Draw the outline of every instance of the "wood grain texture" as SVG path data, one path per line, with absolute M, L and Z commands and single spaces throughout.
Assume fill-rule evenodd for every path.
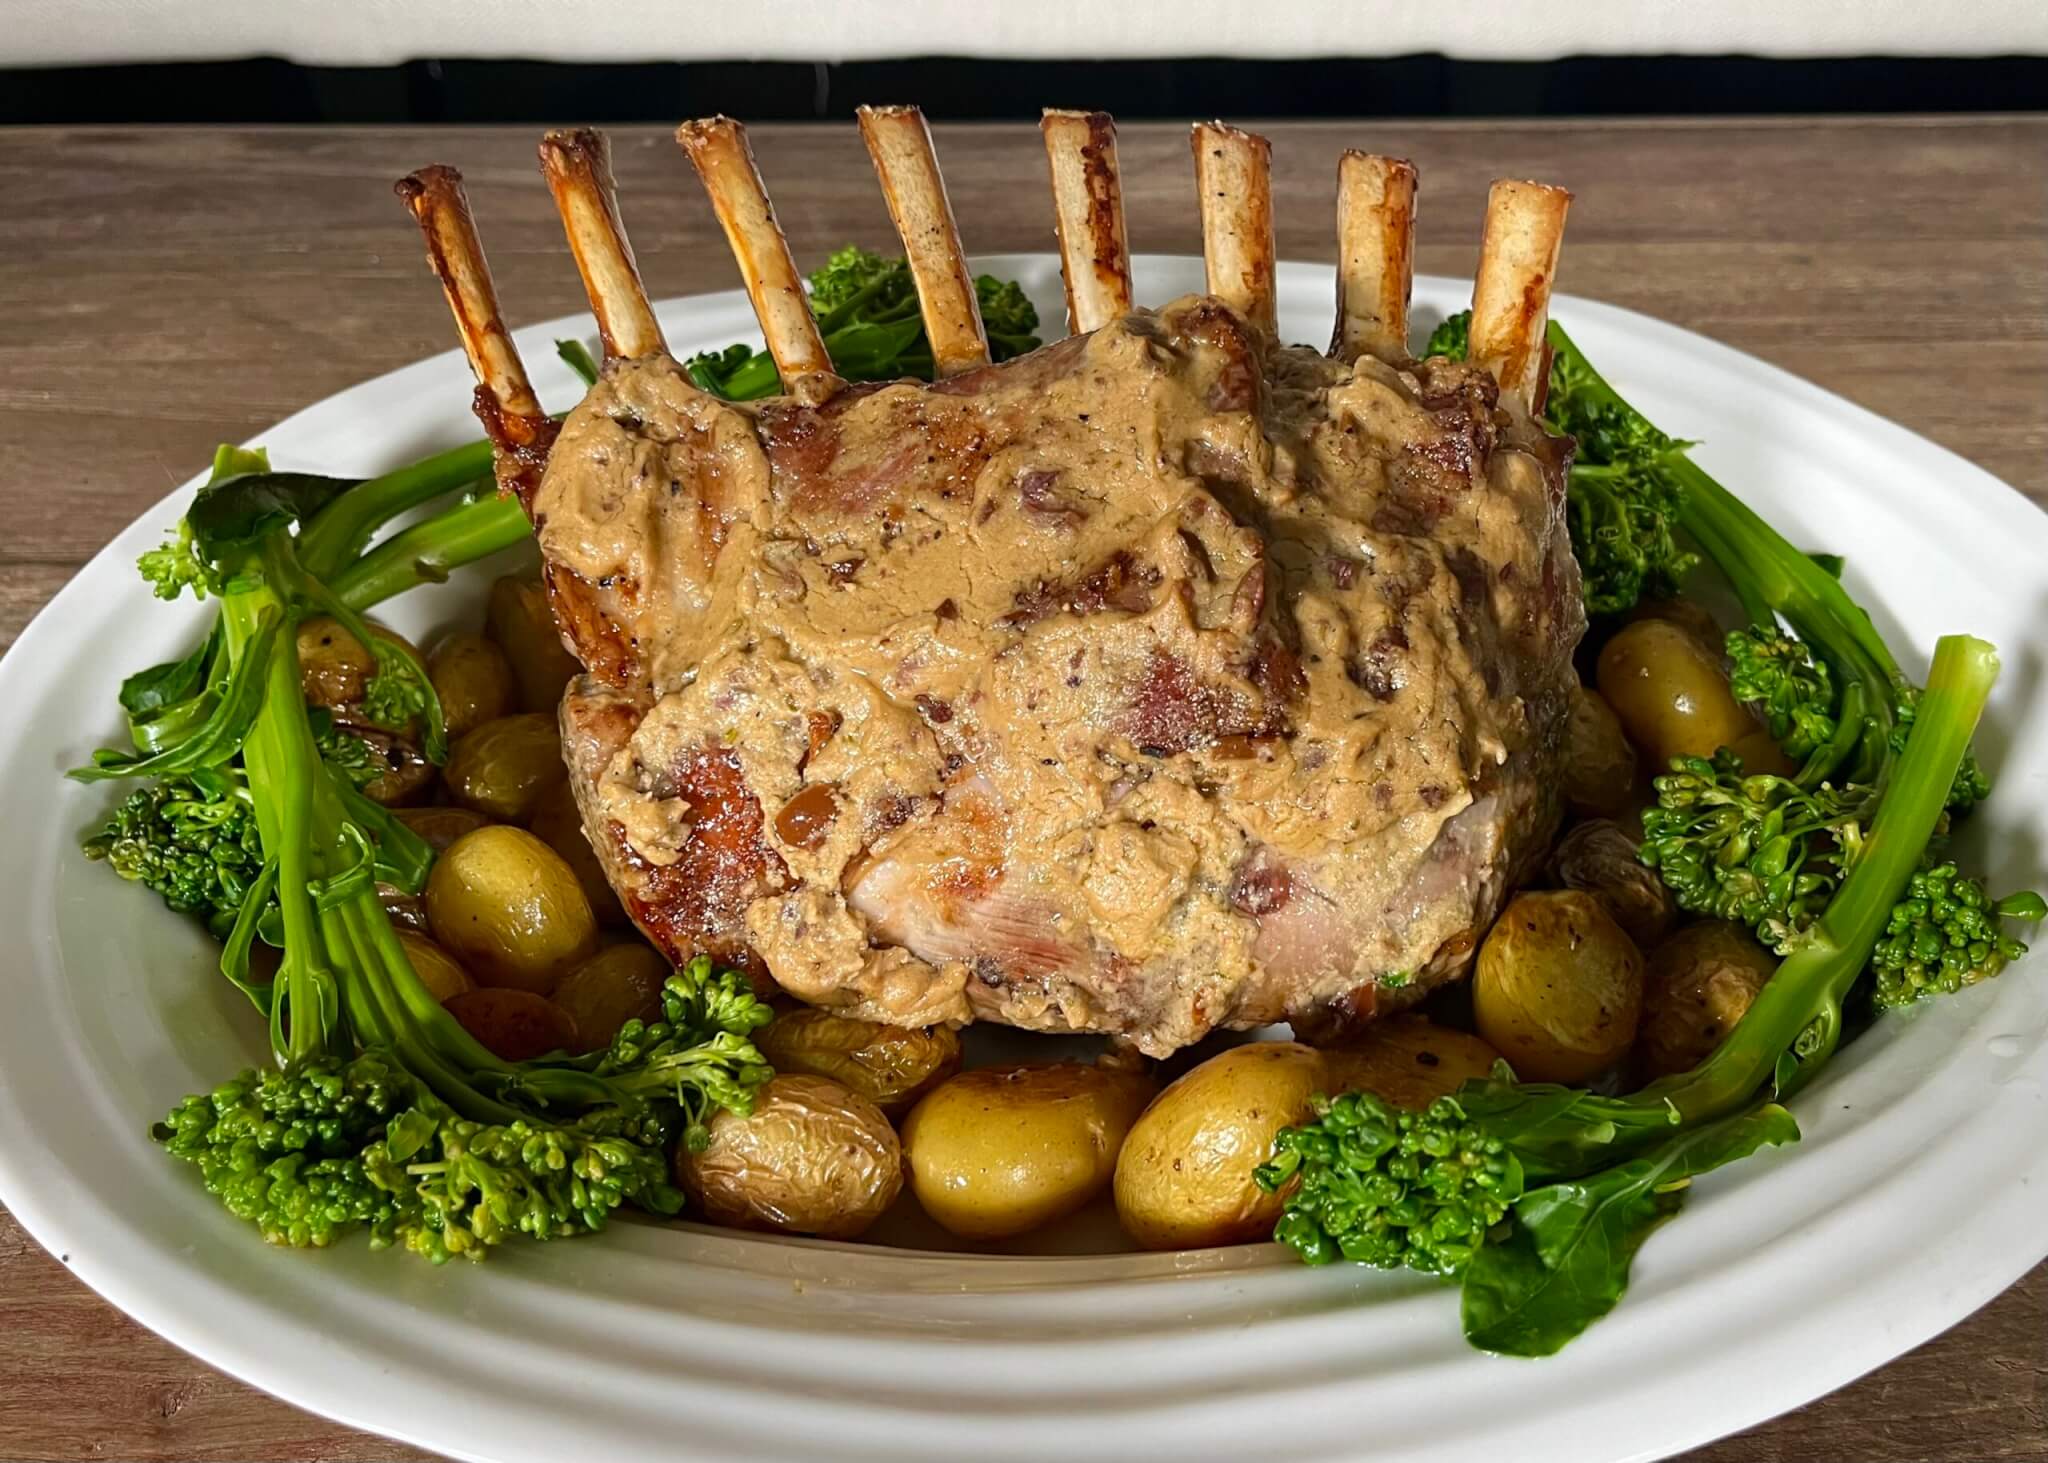
M 217 440 L 243 437 L 356 381 L 448 347 L 448 322 L 390 181 L 431 160 L 463 168 L 513 325 L 584 308 L 533 153 L 539 129 L 0 130 L 0 462 L 0 647 L 115 530 L 204 463 Z M 1421 170 L 1418 270 L 1470 275 L 1488 181 L 1501 175 L 1553 180 L 1577 194 L 1558 287 L 1644 311 L 1749 350 L 1944 443 L 2048 504 L 2048 118 L 1273 125 L 1275 220 L 1281 258 L 1334 259 L 1334 158 L 1346 146 L 1412 158 Z M 410 1460 L 417 1452 L 320 1421 L 208 1370 L 118 1315 L 0 1214 L 0 1458 Z M 1688 1462 L 2048 1463 L 2048 1266 L 1943 1337 L 1814 1406 L 1688 1456 Z M 643 275 L 656 298 L 734 285 L 729 252 L 666 127 L 615 130 L 615 164 Z M 849 240 L 886 248 L 894 240 L 852 121 L 833 127 L 762 127 L 752 136 L 800 266 Z M 938 128 L 949 188 L 970 253 L 1055 248 L 1037 128 L 991 124 Z M 1201 239 L 1184 127 L 1131 125 L 1118 134 L 1132 249 L 1196 253 Z

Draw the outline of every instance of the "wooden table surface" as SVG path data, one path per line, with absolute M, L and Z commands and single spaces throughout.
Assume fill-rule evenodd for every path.
M 210 129 L 0 130 L 0 322 L 0 502 L 0 647 L 121 525 L 205 463 L 215 442 L 241 438 L 356 381 L 449 347 L 450 324 L 389 183 L 420 163 L 446 160 L 465 170 L 509 316 L 515 324 L 584 307 L 533 157 L 536 129 Z M 1333 168 L 1338 149 L 1355 145 L 1414 158 L 1424 180 L 1418 269 L 1470 275 L 1487 181 L 1500 174 L 1546 179 L 1576 190 L 1560 287 L 1650 313 L 1752 352 L 1938 440 L 2048 503 L 2048 118 L 1296 125 L 1274 127 L 1278 242 L 1284 258 L 1333 258 Z M 0 1211 L 0 1458 L 397 1459 L 417 1452 L 316 1419 L 193 1362 L 96 1299 Z M 1813 1406 L 1688 1456 L 1694 1463 L 1783 1460 L 2048 1460 L 2048 1265 L 1946 1335 Z M 888 243 L 886 215 L 851 123 L 760 128 L 756 149 L 799 261 L 812 264 L 841 242 Z M 649 287 L 659 296 L 733 286 L 732 261 L 665 127 L 614 133 L 624 208 Z M 942 126 L 937 137 L 968 248 L 988 252 L 1050 248 L 1050 219 L 1035 127 Z M 1199 252 L 1185 128 L 1132 125 L 1121 136 L 1131 240 L 1139 251 Z

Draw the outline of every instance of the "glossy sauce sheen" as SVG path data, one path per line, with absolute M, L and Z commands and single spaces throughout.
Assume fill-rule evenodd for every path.
M 737 406 L 704 396 L 666 358 L 616 364 L 564 425 L 535 501 L 551 576 L 575 579 L 611 640 L 563 704 L 563 725 L 579 805 L 630 912 L 676 955 L 703 947 L 747 963 L 802 999 L 905 1025 L 992 1018 L 1037 1029 L 1118 1032 L 1161 1054 L 1215 1029 L 1291 1018 L 1311 1028 L 1370 1018 L 1461 969 L 1519 865 L 1538 853 L 1555 824 L 1558 754 L 1582 615 L 1562 514 L 1564 446 L 1499 408 L 1491 379 L 1458 363 L 1346 366 L 1303 348 L 1274 348 L 1219 301 L 1193 297 L 938 385 L 848 386 L 816 406 L 785 399 Z

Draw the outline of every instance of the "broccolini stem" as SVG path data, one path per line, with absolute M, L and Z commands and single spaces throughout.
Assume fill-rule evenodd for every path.
M 556 341 L 557 355 L 589 386 L 594 386 L 600 373 L 599 368 L 588 349 L 580 339 L 569 338 Z
M 1747 601 L 1752 594 L 1798 627 L 1831 623 L 1840 634 L 1800 634 L 1817 653 L 1837 659 L 1846 657 L 1845 641 L 1861 654 L 1861 663 L 1841 668 L 1858 678 L 1888 685 L 1901 680 L 1901 670 L 1865 612 L 1849 596 L 1840 583 L 1810 557 L 1794 548 L 1763 520 L 1688 457 L 1681 455 L 1672 462 L 1672 471 L 1686 489 L 1679 519 L 1687 530 L 1703 540 L 1713 539 L 1721 551 L 1709 551 Z
M 310 884 L 325 871 L 314 867 L 313 810 L 315 782 L 304 770 L 321 766 L 306 721 L 293 635 L 283 633 L 275 641 L 265 670 L 264 704 L 242 747 L 265 856 L 276 861 L 286 957 L 276 979 L 280 986 L 271 1007 L 272 1043 L 279 1065 L 323 1052 L 335 1025 L 337 1003 L 334 979 L 317 938 Z M 269 580 L 248 574 L 248 584 L 223 598 L 224 653 L 230 661 L 247 652 L 265 612 L 285 612 Z
M 401 513 L 469 484 L 490 479 L 492 471 L 492 447 L 486 439 L 448 450 L 361 484 L 345 492 L 306 525 L 297 546 L 301 562 L 314 578 L 327 579 L 364 552 L 377 530 Z
M 513 546 L 530 536 L 531 525 L 518 501 L 494 494 L 456 506 L 398 533 L 326 581 L 337 598 L 351 610 L 362 611 L 401 592 L 424 583 L 444 581 L 453 569 Z

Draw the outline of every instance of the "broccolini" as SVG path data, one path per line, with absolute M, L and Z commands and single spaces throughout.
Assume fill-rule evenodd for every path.
M 1558 1350 L 1618 1302 L 1639 1244 L 1676 1208 L 1691 1177 L 1799 1135 L 1781 1100 L 1810 1083 L 1843 1039 L 1846 1006 L 1859 998 L 1886 1009 L 1993 974 L 2024 948 L 2000 929 L 2000 918 L 2039 918 L 2048 906 L 2031 893 L 1996 902 L 1950 864 L 1932 862 L 1954 805 L 1973 803 L 1986 789 L 1968 746 L 1998 670 L 1992 647 L 1959 635 L 1938 642 L 1926 690 L 1917 690 L 1830 568 L 1792 547 L 1616 394 L 1554 322 L 1547 425 L 1577 437 L 1584 461 L 1568 482 L 1574 546 L 1585 571 L 1589 609 L 1614 613 L 1675 586 L 1692 562 L 1674 535 L 1682 530 L 1730 581 L 1753 623 L 1729 639 L 1738 695 L 1758 703 L 1799 772 L 1746 774 L 1732 753 L 1680 760 L 1658 782 L 1659 806 L 1646 815 L 1643 854 L 1687 908 L 1749 923 L 1786 957 L 1725 1041 L 1695 1067 L 1626 1096 L 1516 1081 L 1505 1068 L 1416 1114 L 1399 1114 L 1362 1093 L 1320 1101 L 1315 1121 L 1283 1132 L 1257 1181 L 1288 1199 L 1274 1236 L 1312 1263 L 1347 1258 L 1457 1277 L 1467 1338 L 1484 1349 L 1534 1356 Z M 1432 338 L 1432 353 L 1462 353 L 1462 319 Z
M 835 370 L 847 380 L 874 381 L 911 377 L 930 380 L 934 366 L 908 264 L 849 245 L 835 252 L 810 278 L 810 304 Z M 686 372 L 699 388 L 730 400 L 759 399 L 782 390 L 773 360 L 766 352 L 737 343 L 720 351 L 701 353 L 684 362 Z M 1002 361 L 1037 348 L 1038 312 L 1017 283 L 983 275 L 975 279 L 976 294 L 992 359 Z
M 598 1229 L 622 1202 L 673 1213 L 665 1143 L 701 1141 L 706 1118 L 721 1107 L 745 1111 L 770 1073 L 748 1036 L 770 1016 L 739 977 L 699 961 L 668 979 L 661 1023 L 629 1023 L 607 1052 L 513 1064 L 494 1057 L 449 1016 L 417 978 L 379 900 L 379 881 L 417 893 L 432 855 L 418 836 L 361 793 L 344 736 L 304 701 L 293 627 L 305 616 L 331 614 L 364 644 L 378 646 L 358 613 L 365 603 L 508 543 L 527 529 L 516 502 L 505 515 L 483 500 L 461 503 L 370 547 L 377 525 L 474 475 L 474 454 L 443 454 L 438 467 L 360 483 L 271 472 L 262 456 L 225 448 L 173 540 L 141 566 L 158 588 L 215 597 L 218 624 L 191 656 L 132 676 L 122 691 L 138 752 L 101 752 L 81 778 L 157 777 L 120 826 L 160 837 L 149 853 L 122 853 L 184 899 L 202 900 L 224 938 L 221 971 L 269 1014 L 274 1065 L 182 1103 L 153 1131 L 172 1153 L 193 1162 L 224 1205 L 279 1244 L 320 1245 L 361 1226 L 375 1245 L 399 1244 L 438 1262 L 523 1235 L 541 1239 Z M 430 746 L 442 738 L 439 703 L 418 660 L 400 646 L 379 661 L 383 713 L 421 728 Z M 211 819 L 233 830 L 235 907 L 217 874 L 161 857 L 166 823 L 194 846 Z M 281 969 L 268 983 L 251 978 L 248 954 L 258 935 L 281 949 Z M 217 793 L 227 812 L 183 794 L 188 787 Z

